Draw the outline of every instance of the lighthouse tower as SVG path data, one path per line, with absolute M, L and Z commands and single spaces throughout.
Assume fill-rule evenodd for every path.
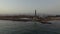
M 35 14 L 33 18 L 33 20 L 37 20 L 37 14 L 35 9 Z
M 37 16 L 36 13 L 36 9 L 35 12 L 35 18 Z

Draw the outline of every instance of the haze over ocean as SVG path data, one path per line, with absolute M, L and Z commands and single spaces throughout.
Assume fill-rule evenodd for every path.
M 32 12 L 36 9 L 38 13 L 40 13 L 44 14 L 42 13 L 47 14 L 52 14 L 57 15 L 55 14 L 60 14 L 60 0 L 0 0 L 0 14 L 22 14 L 26 13 L 24 14 L 29 13 L 27 14 L 32 13 L 34 13 Z

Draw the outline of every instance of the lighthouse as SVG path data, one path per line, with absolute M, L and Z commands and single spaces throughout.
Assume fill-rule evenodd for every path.
M 35 12 L 35 18 L 37 16 L 36 13 L 36 9 Z
M 37 16 L 36 9 L 34 14 L 36 15 L 34 15 L 33 20 L 37 20 Z

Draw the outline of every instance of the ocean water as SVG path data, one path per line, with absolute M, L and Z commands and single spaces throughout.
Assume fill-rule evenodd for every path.
M 39 22 L 33 22 L 31 21 L 27 22 L 15 21 L 2 20 L 0 20 L 0 34 L 60 34 L 60 21 L 48 21 L 52 23 L 53 24 L 42 24 Z

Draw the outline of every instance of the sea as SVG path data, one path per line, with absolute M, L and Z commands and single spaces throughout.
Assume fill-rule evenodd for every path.
M 60 21 L 48 21 L 51 23 L 53 24 L 43 24 L 39 22 L 33 21 L 23 22 L 25 21 L 14 21 L 4 20 L 0 20 L 0 34 L 60 34 Z

